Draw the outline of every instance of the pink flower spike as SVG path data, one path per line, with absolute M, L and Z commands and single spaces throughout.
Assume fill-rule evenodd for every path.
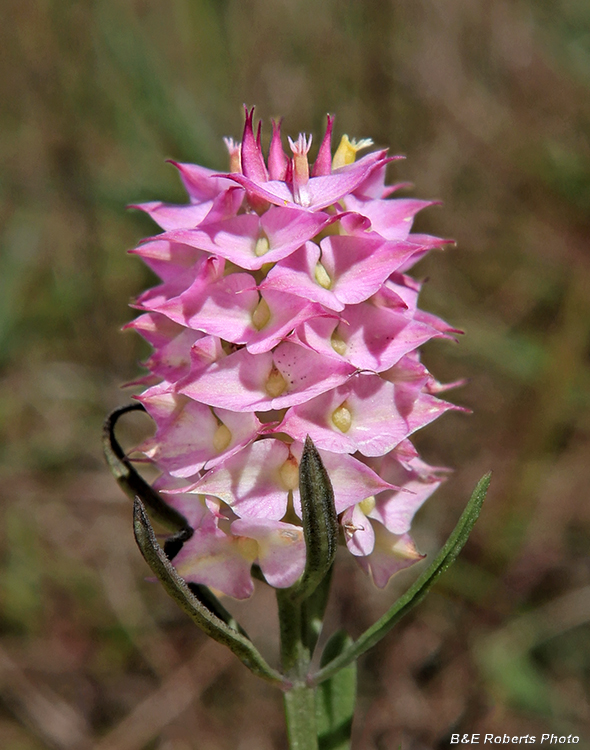
M 314 177 L 331 174 L 332 169 L 331 142 L 331 138 L 334 119 L 333 115 L 327 114 L 327 124 L 325 134 L 319 148 L 318 152 L 312 171 L 312 177 Z
M 244 107 L 246 116 L 241 149 L 241 163 L 243 175 L 257 183 L 264 183 L 268 181 L 268 174 L 260 146 L 254 136 L 253 129 L 253 122 L 254 106 L 249 112 L 246 106 Z
M 281 128 L 282 118 L 277 123 L 273 118 L 272 123 L 273 132 L 269 150 L 268 165 L 269 176 L 270 180 L 284 181 L 286 176 L 288 159 L 284 152 L 281 139 Z
M 176 164 L 191 201 L 185 206 L 154 202 L 137 205 L 160 225 L 163 233 L 145 240 L 134 250 L 162 280 L 139 296 L 134 306 L 143 312 L 130 325 L 154 347 L 145 364 L 149 372 L 135 383 L 144 387 L 140 400 L 156 424 L 155 435 L 138 447 L 162 475 L 155 485 L 188 520 L 195 532 L 172 562 L 184 578 L 241 599 L 253 593 L 251 565 L 258 564 L 270 586 L 290 587 L 303 572 L 306 557 L 298 479 L 304 441 L 308 435 L 317 447 L 333 487 L 341 540 L 379 587 L 384 587 L 392 574 L 422 558 L 408 535 L 415 513 L 445 478 L 445 470 L 427 465 L 420 457 L 408 437 L 450 409 L 463 410 L 438 398 L 442 392 L 463 382 L 440 384 L 420 361 L 419 346 L 433 338 L 454 338 L 459 331 L 436 316 L 418 309 L 421 285 L 404 272 L 431 250 L 449 241 L 411 231 L 415 214 L 435 202 L 389 196 L 404 185 L 386 185 L 386 167 L 395 158 L 377 149 L 356 160 L 358 151 L 373 144 L 370 139 L 358 142 L 344 136 L 332 160 L 331 147 L 334 117 L 329 115 L 313 169 L 308 161 L 312 137 L 301 134 L 290 142 L 292 158 L 282 149 L 281 120 L 273 120 L 267 166 L 262 152 L 261 123 L 254 127 L 254 108 L 246 109 L 242 143 L 226 138 L 230 167 L 223 175 L 197 165 Z
M 256 520 L 248 518 L 235 520 L 231 526 L 231 532 L 239 538 L 254 539 L 258 544 L 258 562 L 266 580 L 270 585 L 276 588 L 286 588 L 294 584 L 303 572 L 305 565 L 306 552 L 302 528 L 291 524 L 262 518 Z

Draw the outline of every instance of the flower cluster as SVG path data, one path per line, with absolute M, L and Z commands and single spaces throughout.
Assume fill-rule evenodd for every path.
M 357 160 L 356 153 L 372 143 L 344 138 L 331 157 L 332 116 L 312 168 L 307 161 L 312 138 L 289 139 L 291 158 L 284 153 L 279 123 L 274 123 L 267 163 L 262 154 L 259 125 L 255 135 L 252 110 L 247 112 L 242 144 L 227 139 L 231 171 L 222 175 L 193 164 L 176 164 L 190 200 L 185 206 L 155 202 L 139 205 L 164 231 L 133 249 L 163 281 L 140 296 L 135 305 L 143 313 L 130 324 L 154 347 L 141 401 L 158 428 L 139 449 L 163 471 L 156 485 L 187 519 L 195 531 L 173 560 L 185 580 L 205 584 L 233 597 L 244 598 L 252 593 L 251 565 L 257 563 L 270 586 L 290 587 L 304 570 L 305 554 L 298 483 L 298 465 L 307 434 L 319 451 L 334 488 L 336 508 L 346 546 L 379 587 L 385 586 L 392 574 L 421 558 L 408 534 L 413 514 L 441 483 L 444 471 L 424 464 L 407 437 L 453 406 L 435 396 L 443 389 L 420 362 L 416 348 L 433 337 L 450 337 L 454 329 L 416 306 L 420 285 L 404 272 L 428 251 L 444 243 L 438 238 L 410 232 L 414 215 L 431 202 L 406 198 L 385 199 L 400 186 L 385 186 L 387 151 L 375 151 Z

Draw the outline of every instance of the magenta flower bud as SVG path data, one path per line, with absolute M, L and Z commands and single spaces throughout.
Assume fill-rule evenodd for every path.
M 253 109 L 247 112 L 241 146 L 227 138 L 231 171 L 219 174 L 195 165 L 177 164 L 191 202 L 181 207 L 153 202 L 140 206 L 165 230 L 134 250 L 162 280 L 159 285 L 141 294 L 134 305 L 143 313 L 131 324 L 153 347 L 141 402 L 156 423 L 156 433 L 139 448 L 163 472 L 155 486 L 194 529 L 172 562 L 187 582 L 207 585 L 236 598 L 248 597 L 253 590 L 251 567 L 256 563 L 269 584 L 280 589 L 293 586 L 307 566 L 298 470 L 307 436 L 313 441 L 331 482 L 343 543 L 377 585 L 383 588 L 394 573 L 422 558 L 409 535 L 413 515 L 442 482 L 446 471 L 423 463 L 409 439 L 413 433 L 455 407 L 439 398 L 443 389 L 421 363 L 418 348 L 432 338 L 451 338 L 458 331 L 418 307 L 419 285 L 406 271 L 427 252 L 446 243 L 439 238 L 410 232 L 414 215 L 432 202 L 388 197 L 399 186 L 385 186 L 387 152 L 374 151 L 357 160 L 357 152 L 372 143 L 343 138 L 333 157 L 331 151 L 333 119 L 331 115 L 311 173 L 308 158 L 312 137 L 289 140 L 294 157 L 288 161 L 281 144 L 280 123 L 274 123 L 267 170 L 260 144 L 260 128 L 254 136 Z

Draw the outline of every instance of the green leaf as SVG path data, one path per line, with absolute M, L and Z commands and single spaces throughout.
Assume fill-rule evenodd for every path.
M 307 435 L 299 469 L 299 482 L 302 511 L 302 519 L 306 549 L 306 565 L 301 578 L 289 591 L 299 600 L 307 598 L 312 594 L 331 569 L 336 553 L 338 541 L 338 523 L 332 486 L 320 456 L 311 438 Z
M 350 746 L 350 741 L 356 698 L 356 662 L 353 662 L 328 679 L 321 683 L 316 690 L 316 720 L 319 744 L 319 750 L 348 750 Z M 322 656 L 321 665 L 325 666 L 332 661 L 354 643 L 345 631 L 338 631 L 332 635 L 326 644 Z
M 141 403 L 137 403 L 116 409 L 108 416 L 103 425 L 103 450 L 110 469 L 118 483 L 128 497 L 132 500 L 136 497 L 140 498 L 153 515 L 155 519 L 165 527 L 173 531 L 183 531 L 191 528 L 183 515 L 166 503 L 158 492 L 149 485 L 134 468 L 115 437 L 114 431 L 116 423 L 121 416 L 132 411 L 146 411 Z
M 397 622 L 425 597 L 431 587 L 437 579 L 454 561 L 465 544 L 478 517 L 491 480 L 491 473 L 488 473 L 480 480 L 473 493 L 467 506 L 446 543 L 435 559 L 410 588 L 377 622 L 363 633 L 356 642 L 345 648 L 343 652 L 316 673 L 312 681 L 317 685 L 330 678 L 382 639 Z
M 271 668 L 246 636 L 231 627 L 205 605 L 190 589 L 186 582 L 180 576 L 158 543 L 141 499 L 136 498 L 134 504 L 134 530 L 137 543 L 144 558 L 167 592 L 200 628 L 213 639 L 231 649 L 238 657 L 254 674 L 275 685 L 284 687 L 286 682 L 280 673 Z

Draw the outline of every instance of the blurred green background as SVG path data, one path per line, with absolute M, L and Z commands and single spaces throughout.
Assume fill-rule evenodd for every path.
M 487 506 L 460 560 L 423 604 L 360 663 L 360 701 L 354 728 L 354 748 L 428 750 L 447 748 L 451 733 L 576 734 L 590 744 L 590 450 L 590 5 L 584 0 L 275 0 L 3 0 L 0 11 L 0 220 L 0 428 L 1 434 L 0 747 L 10 750 L 193 750 L 271 750 L 285 747 L 280 694 L 258 682 L 226 651 L 202 637 L 147 575 L 132 538 L 129 506 L 103 465 L 99 441 L 102 417 L 131 396 L 118 386 L 134 378 L 148 350 L 135 334 L 118 331 L 134 315 L 126 304 L 154 279 L 126 250 L 156 230 L 145 216 L 124 210 L 127 203 L 156 199 L 185 200 L 170 158 L 226 169 L 222 135 L 241 136 L 243 102 L 256 105 L 268 131 L 269 117 L 283 115 L 285 133 L 323 132 L 326 111 L 336 113 L 336 136 L 367 137 L 409 158 L 390 167 L 390 181 L 413 181 L 415 195 L 445 201 L 418 218 L 417 229 L 457 239 L 457 247 L 434 253 L 414 270 L 426 282 L 421 304 L 467 332 L 458 345 L 434 342 L 423 357 L 440 380 L 470 379 L 452 398 L 474 413 L 446 415 L 416 440 L 428 461 L 454 467 L 454 475 L 417 516 L 415 536 L 421 549 L 432 554 L 450 532 L 477 479 L 490 468 L 495 472 Z M 345 556 L 339 563 L 328 623 L 359 634 L 416 575 L 406 571 L 379 593 Z M 276 658 L 275 605 L 261 586 L 253 600 L 234 608 L 270 658 Z M 130 417 L 120 434 L 130 446 L 149 426 Z

